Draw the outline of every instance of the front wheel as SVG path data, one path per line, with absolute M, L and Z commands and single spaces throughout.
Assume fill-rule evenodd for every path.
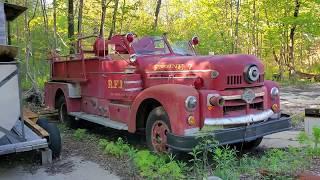
M 261 143 L 263 139 L 263 137 L 259 137 L 261 138 L 258 138 L 252 141 L 239 143 L 235 144 L 234 144 L 236 149 L 240 151 L 250 151 L 258 147 Z
M 171 133 L 171 128 L 168 115 L 167 114 L 162 106 L 161 106 L 152 110 L 149 115 L 147 120 L 146 129 L 146 141 L 149 149 L 152 151 L 159 153 L 165 153 L 169 151 L 169 149 L 167 143 L 167 136 L 170 131 Z

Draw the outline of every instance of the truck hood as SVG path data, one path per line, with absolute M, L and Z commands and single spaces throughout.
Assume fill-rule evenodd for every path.
M 173 83 L 179 83 L 188 84 L 194 82 L 189 80 L 200 76 L 204 81 L 204 88 L 207 89 L 223 90 L 227 88 L 236 88 L 258 86 L 263 84 L 264 67 L 260 60 L 251 55 L 226 55 L 224 56 L 168 56 L 164 57 L 158 56 L 159 57 L 149 56 L 138 57 L 137 61 L 138 65 L 138 69 L 145 79 L 146 86 L 152 85 L 152 79 L 157 81 L 161 80 L 175 79 Z M 258 68 L 260 73 L 260 77 L 258 81 L 254 83 L 247 83 L 244 76 L 245 69 L 252 65 L 256 65 Z

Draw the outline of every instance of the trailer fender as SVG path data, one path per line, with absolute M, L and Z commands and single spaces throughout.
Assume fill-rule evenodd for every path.
M 184 135 L 184 130 L 190 128 L 194 128 L 194 127 L 187 125 L 187 118 L 191 115 L 195 117 L 196 121 L 195 127 L 199 127 L 200 123 L 199 108 L 199 96 L 198 92 L 194 87 L 178 84 L 163 84 L 161 85 L 157 85 L 146 89 L 139 94 L 135 99 L 131 107 L 130 119 L 128 125 L 128 131 L 132 133 L 136 131 L 137 127 L 137 117 L 139 114 L 139 109 L 145 101 L 152 100 L 158 102 L 164 108 L 168 115 L 170 120 L 171 129 L 174 134 L 180 135 Z M 188 96 L 194 96 L 198 99 L 198 104 L 195 110 L 191 112 L 187 111 L 185 107 L 185 101 Z

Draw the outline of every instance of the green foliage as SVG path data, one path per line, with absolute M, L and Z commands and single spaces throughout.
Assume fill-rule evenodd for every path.
M 302 132 L 298 135 L 298 139 L 301 144 L 306 146 L 306 151 L 307 151 L 309 156 L 320 156 L 320 148 L 318 146 L 320 142 L 320 127 L 313 127 L 312 132 L 312 136 L 310 136 L 304 132 Z
M 87 135 L 86 129 L 78 129 L 74 132 L 73 136 L 78 140 L 83 140 Z
M 104 150 L 104 152 L 113 155 L 118 158 L 123 158 L 128 157 L 133 166 L 140 172 L 140 175 L 149 179 L 180 179 L 184 177 L 183 174 L 184 174 L 185 164 L 180 162 L 176 161 L 173 156 L 161 155 L 154 154 L 147 150 L 141 150 L 139 151 L 129 145 L 128 143 L 124 142 L 122 138 L 118 138 L 116 142 L 105 140 L 107 139 L 100 139 L 98 144 L 100 148 Z
M 239 175 L 240 175 L 238 170 L 237 172 L 238 159 L 237 161 L 236 151 L 227 147 L 221 147 L 217 148 L 216 148 L 213 155 L 213 159 L 215 163 L 215 167 L 214 174 L 219 177 L 223 177 L 226 179 L 238 179 Z
M 123 141 L 123 139 L 119 137 L 116 142 L 109 141 L 105 139 L 100 139 L 99 142 L 99 147 L 103 149 L 105 153 L 111 154 L 117 157 L 118 158 L 122 158 L 127 155 L 131 148 L 127 143 Z
M 179 163 L 171 158 L 166 157 L 168 156 L 161 155 L 157 155 L 153 154 L 149 151 L 145 150 L 142 150 L 137 152 L 134 158 L 134 162 L 137 167 L 140 171 L 142 176 L 151 179 L 180 179 L 184 177 L 183 174 L 184 173 L 183 168 L 183 164 Z
M 291 116 L 292 120 L 291 118 L 291 122 L 293 126 L 294 127 L 295 127 L 302 123 L 304 119 L 304 113 L 298 113 Z
M 208 156 L 213 153 L 215 148 L 217 148 L 217 143 L 212 136 L 208 136 L 200 134 L 198 138 L 200 142 L 195 148 L 193 148 L 192 152 L 188 153 L 193 157 L 189 161 L 191 164 L 189 171 L 192 172 L 192 176 L 196 178 L 196 179 L 200 179 L 207 178 L 208 175 L 212 174 L 211 171 L 211 166 L 209 162 Z

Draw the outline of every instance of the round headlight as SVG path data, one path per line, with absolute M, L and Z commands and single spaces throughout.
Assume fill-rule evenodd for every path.
M 195 109 L 197 105 L 197 98 L 194 96 L 188 96 L 185 101 L 185 106 L 188 111 L 192 111 L 195 110 Z
M 278 88 L 277 87 L 273 87 L 270 92 L 270 93 L 273 99 L 274 98 L 280 95 L 278 94 L 280 93 Z
M 136 58 L 136 54 L 132 54 L 132 56 L 131 54 L 129 59 L 131 63 L 132 63 L 136 62 L 137 56 Z
M 259 79 L 260 73 L 258 67 L 255 65 L 253 65 L 249 67 L 246 72 L 246 80 L 250 83 L 257 81 Z

